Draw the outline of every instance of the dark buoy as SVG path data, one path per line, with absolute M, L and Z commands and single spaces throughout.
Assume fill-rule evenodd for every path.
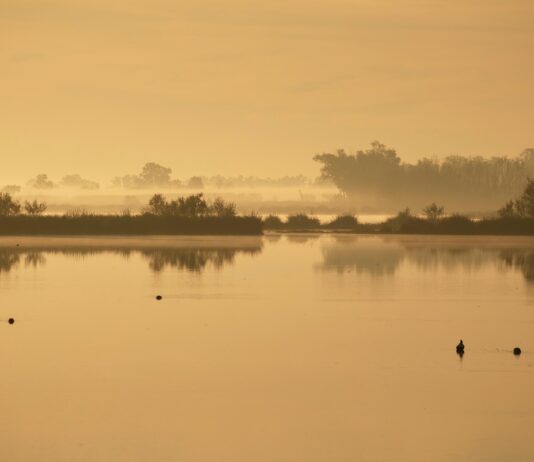
M 161 300 L 162 298 L 162 296 L 161 295 L 157 295 L 156 298 L 156 300 Z
M 463 340 L 460 340 L 459 344 L 456 347 L 456 352 L 463 355 L 465 346 L 464 345 Z
M 513 354 L 517 356 L 519 356 L 521 353 L 521 349 L 519 347 L 515 347 L 513 350 Z
M 14 324 L 15 321 L 14 318 L 9 318 L 8 321 L 9 324 Z

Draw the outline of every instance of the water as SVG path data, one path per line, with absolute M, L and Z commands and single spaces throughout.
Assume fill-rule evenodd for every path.
M 0 258 L 0 460 L 12 462 L 40 461 L 189 462 L 356 461 L 534 461 L 534 238 L 359 237 L 336 235 L 274 235 L 243 238 L 0 238 Z M 465 357 L 459 358 L 453 349 L 461 337 L 466 345 Z M 517 344 L 524 352 L 515 358 L 511 351 Z M 10 317 L 17 319 L 13 326 L 4 321 Z

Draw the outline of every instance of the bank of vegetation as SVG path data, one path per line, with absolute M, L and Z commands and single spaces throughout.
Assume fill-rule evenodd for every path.
M 144 210 L 139 214 L 133 214 L 127 210 L 118 215 L 105 215 L 89 214 L 82 211 L 58 215 L 45 215 L 46 204 L 37 202 L 26 202 L 23 206 L 8 193 L 0 193 L 0 235 L 201 235 L 255 235 L 263 233 L 261 219 L 254 216 L 238 216 L 234 204 L 217 199 L 210 203 L 205 200 L 202 194 L 197 194 L 170 200 L 159 194 L 153 196 Z
M 21 204 L 8 193 L 0 193 L 0 235 L 154 235 L 158 234 L 253 235 L 261 234 L 264 230 L 284 232 L 308 232 L 313 231 L 388 234 L 511 235 L 534 235 L 534 180 L 527 178 L 524 190 L 516 199 L 506 202 L 492 217 L 472 218 L 459 214 L 446 214 L 443 206 L 432 203 L 416 214 L 407 209 L 380 223 L 360 223 L 355 215 L 341 215 L 326 223 L 321 223 L 318 218 L 303 213 L 290 215 L 284 220 L 274 214 L 261 218 L 255 215 L 239 216 L 234 204 L 218 198 L 211 202 L 206 201 L 202 193 L 169 200 L 161 194 L 153 195 L 141 213 L 133 214 L 127 210 L 118 215 L 100 215 L 78 212 L 61 215 L 46 215 L 46 204 L 35 201 Z
M 506 202 L 494 216 L 474 219 L 464 215 L 455 213 L 447 215 L 444 207 L 433 203 L 423 208 L 422 213 L 414 214 L 408 208 L 381 223 L 360 223 L 354 215 L 345 215 L 339 216 L 327 223 L 321 223 L 317 218 L 304 214 L 289 215 L 285 221 L 277 216 L 271 215 L 264 218 L 263 223 L 265 229 L 275 231 L 307 232 L 312 231 L 329 231 L 376 234 L 432 234 L 455 235 L 534 235 L 534 180 L 527 178 L 525 190 L 517 199 Z

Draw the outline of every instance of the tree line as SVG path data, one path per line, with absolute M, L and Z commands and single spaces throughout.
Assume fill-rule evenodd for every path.
M 324 179 L 332 181 L 338 188 L 345 199 L 359 206 L 368 206 L 385 210 L 397 209 L 407 204 L 420 208 L 431 198 L 457 210 L 467 211 L 495 209 L 504 201 L 520 193 L 530 175 L 534 178 L 534 149 L 526 149 L 516 158 L 500 157 L 485 158 L 479 157 L 449 156 L 442 160 L 426 157 L 414 163 L 403 162 L 395 150 L 375 140 L 368 149 L 349 154 L 342 150 L 332 153 L 323 153 L 315 156 L 314 160 L 321 164 L 321 175 Z

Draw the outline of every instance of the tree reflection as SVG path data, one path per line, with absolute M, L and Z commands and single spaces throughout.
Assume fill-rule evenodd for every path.
M 339 273 L 353 272 L 375 276 L 393 276 L 398 270 L 402 264 L 409 264 L 424 272 L 443 270 L 449 272 L 460 270 L 467 272 L 479 271 L 484 268 L 492 265 L 499 270 L 506 270 L 513 269 L 521 272 L 526 281 L 534 283 L 534 248 L 522 246 L 506 248 L 498 244 L 488 244 L 471 242 L 467 241 L 459 244 L 454 242 L 434 243 L 428 240 L 419 242 L 413 239 L 340 237 L 322 247 L 323 259 L 319 267 L 322 271 L 335 271 Z
M 0 273 L 4 272 L 8 272 L 14 267 L 18 265 L 20 261 L 20 255 L 16 251 L 7 249 L 2 249 L 0 252 Z
M 75 258 L 84 258 L 102 254 L 112 254 L 127 259 L 137 254 L 147 260 L 149 268 L 154 272 L 160 272 L 167 268 L 199 273 L 209 267 L 219 270 L 225 266 L 233 264 L 237 254 L 256 255 L 262 251 L 261 242 L 257 245 L 242 247 L 209 247 L 160 248 L 156 247 L 144 248 L 92 248 L 88 247 L 72 248 L 34 248 L 30 249 L 12 248 L 4 248 L 0 250 L 0 273 L 8 273 L 19 265 L 23 259 L 25 266 L 38 267 L 46 264 L 46 255 L 57 254 Z
M 520 271 L 526 280 L 530 283 L 534 283 L 534 250 L 525 250 L 522 252 L 515 252 L 506 250 L 502 250 L 500 256 L 502 261 L 506 267 L 510 267 Z

